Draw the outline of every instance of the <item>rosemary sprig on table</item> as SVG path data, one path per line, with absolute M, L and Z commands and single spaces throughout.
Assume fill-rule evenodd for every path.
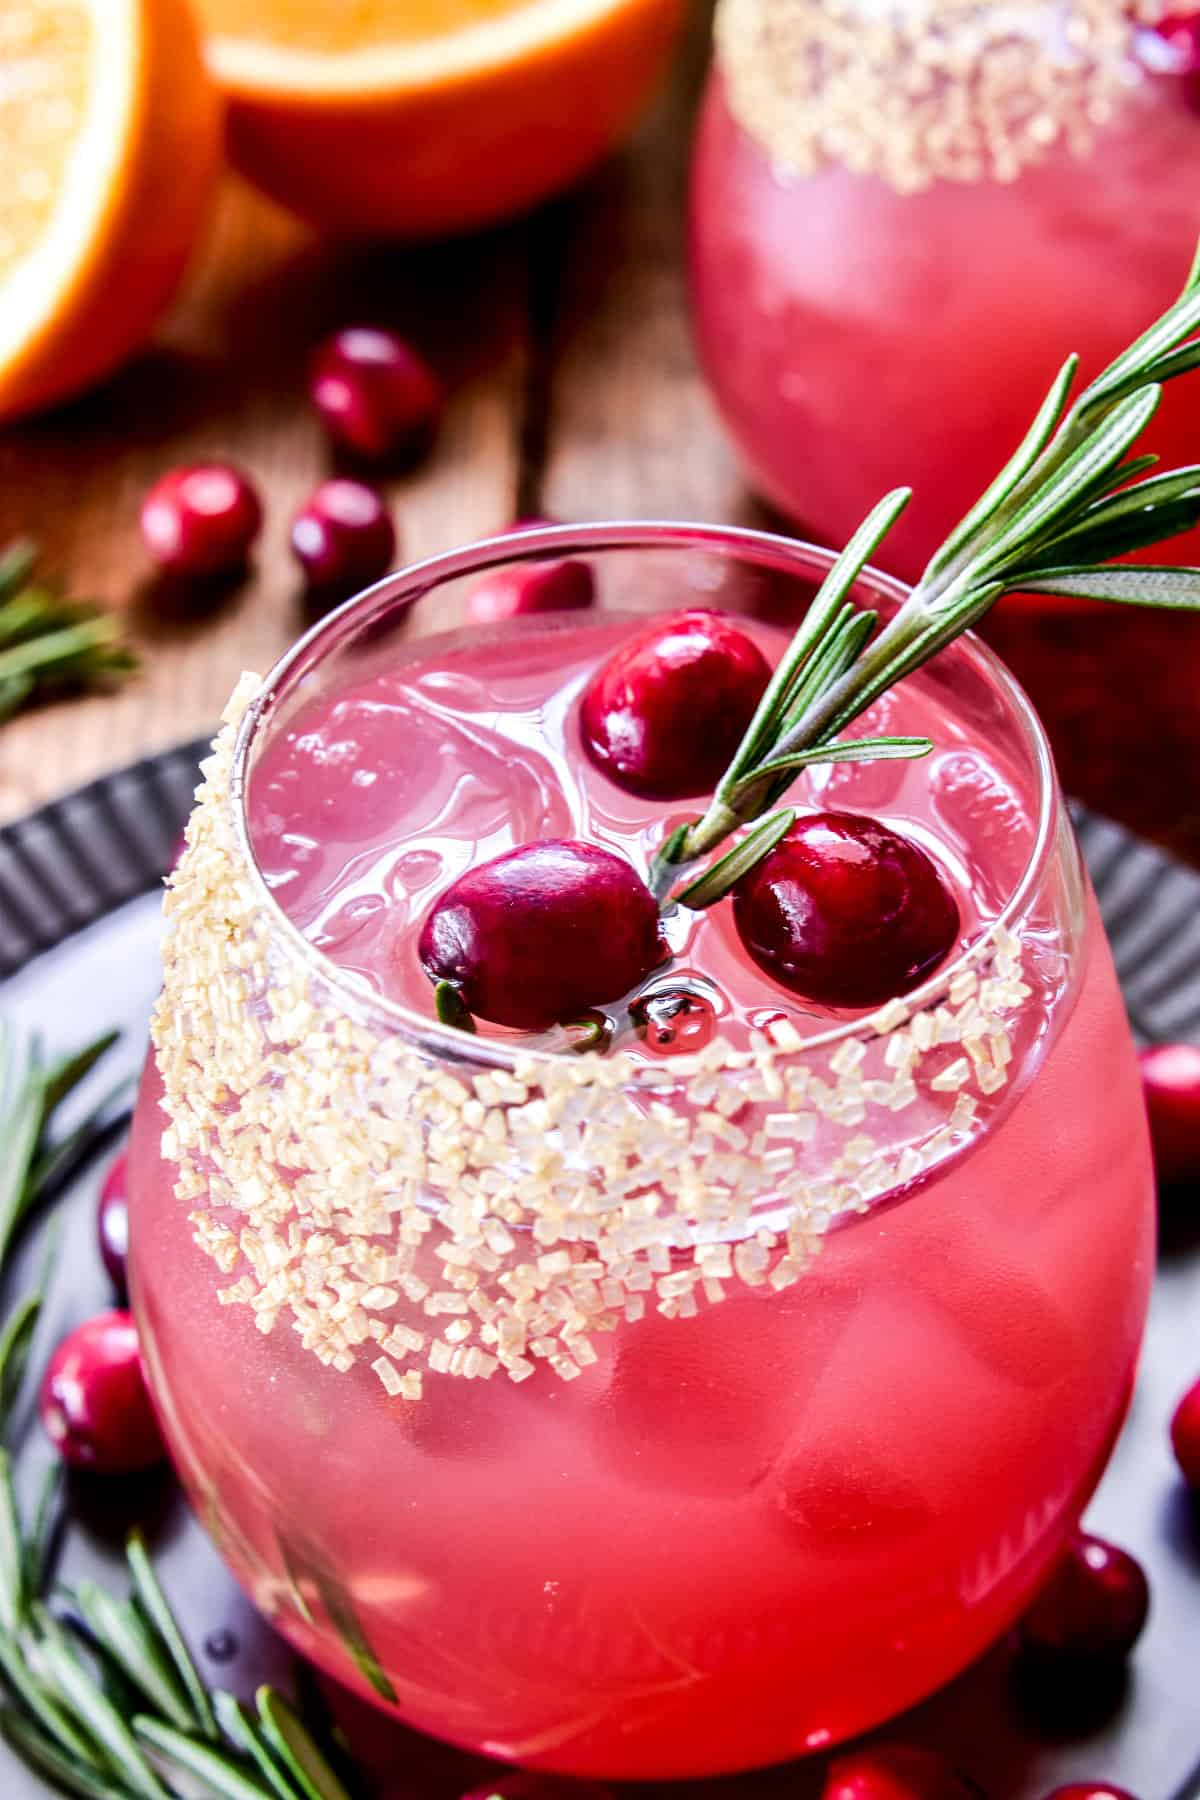
M 721 898 L 787 831 L 793 815 L 774 813 L 730 853 L 672 893 L 681 870 L 713 852 L 733 832 L 764 817 L 803 768 L 823 759 L 921 754 L 921 740 L 839 740 L 839 735 L 881 695 L 980 620 L 1003 594 L 1015 591 L 1077 596 L 1138 605 L 1200 610 L 1200 570 L 1112 564 L 1110 559 L 1172 538 L 1200 523 L 1200 464 L 1148 476 L 1158 458 L 1130 453 L 1158 406 L 1163 385 L 1200 365 L 1200 249 L 1184 290 L 1172 307 L 1078 396 L 1068 410 L 1079 358 L 1068 357 L 1017 452 L 931 560 L 905 602 L 880 631 L 876 615 L 855 606 L 850 591 L 912 496 L 898 488 L 878 503 L 836 560 L 807 612 L 704 815 L 668 837 L 651 864 L 650 883 L 659 901 L 703 908 Z
M 70 690 L 104 685 L 135 670 L 138 658 L 122 640 L 117 619 L 95 607 L 66 600 L 49 586 L 32 581 L 36 553 L 33 545 L 22 539 L 0 553 L 0 723 L 29 702 Z
M 15 1753 L 58 1790 L 84 1800 L 171 1800 L 203 1796 L 211 1800 L 353 1800 L 316 1737 L 287 1701 L 272 1688 L 259 1689 L 253 1712 L 229 1693 L 207 1689 L 189 1653 L 140 1537 L 134 1532 L 126 1548 L 131 1594 L 120 1599 L 91 1581 L 50 1595 L 52 1548 L 58 1526 L 58 1469 L 52 1466 L 27 1517 L 18 1503 L 8 1442 L 52 1263 L 48 1254 L 36 1289 L 10 1309 L 0 1330 L 0 1734 Z M 0 1278 L 6 1273 L 17 1230 L 109 1120 L 114 1094 L 107 1094 L 80 1125 L 56 1138 L 53 1114 L 116 1040 L 111 1032 L 73 1055 L 47 1061 L 36 1043 L 19 1046 L 14 1032 L 0 1020 Z

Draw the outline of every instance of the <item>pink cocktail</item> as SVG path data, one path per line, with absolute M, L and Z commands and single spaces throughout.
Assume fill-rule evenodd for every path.
M 612 526 L 536 533 L 520 549 L 589 559 L 600 609 L 456 631 L 472 578 L 515 557 L 512 542 L 447 556 L 391 581 L 321 626 L 278 667 L 218 745 L 174 895 L 164 997 L 134 1133 L 133 1287 L 151 1379 L 173 1452 L 199 1513 L 253 1598 L 304 1653 L 426 1731 L 516 1762 L 599 1777 L 665 1777 L 745 1768 L 832 1744 L 905 1707 L 954 1674 L 1013 1620 L 1061 1546 L 1101 1471 L 1129 1396 L 1152 1268 L 1151 1183 L 1139 1084 L 1110 959 L 1035 719 L 999 664 L 966 640 L 879 702 L 863 729 L 931 737 L 928 758 L 810 770 L 795 805 L 868 814 L 930 852 L 958 906 L 959 936 L 936 972 L 900 1000 L 870 1009 L 820 1006 L 775 983 L 746 956 L 726 903 L 666 920 L 673 957 L 641 984 L 635 1005 L 597 1008 L 613 1049 L 579 1055 L 561 1029 L 534 1036 L 481 1021 L 475 1037 L 438 1023 L 416 944 L 429 909 L 459 876 L 518 844 L 574 837 L 617 851 L 639 869 L 693 804 L 637 799 L 580 750 L 579 698 L 594 672 L 649 614 L 695 605 L 729 610 L 771 664 L 787 640 L 763 615 L 800 614 L 830 558 L 756 533 Z M 874 576 L 857 592 L 887 612 L 902 590 Z
M 1089 380 L 1181 289 L 1200 216 L 1200 127 L 1194 19 L 1162 34 L 1140 24 L 1124 0 L 1075 0 L 1061 8 L 967 4 L 897 12 L 893 34 L 838 8 L 842 37 L 821 0 L 724 0 L 713 72 L 697 126 L 690 197 L 690 285 L 696 341 L 705 373 L 755 487 L 808 535 L 839 545 L 879 494 L 900 481 L 914 488 L 914 503 L 887 543 L 886 567 L 910 581 L 1015 447 L 1065 356 L 1076 350 Z M 1067 788 L 1196 859 L 1200 846 L 1190 795 L 1200 779 L 1191 714 L 1200 670 L 1200 628 L 1045 601 L 1010 601 L 987 628 L 1043 713 Z M 1196 461 L 1195 407 L 1189 393 L 1168 390 L 1145 443 L 1171 463 Z M 1153 552 L 1152 562 L 1195 562 L 1200 546 L 1193 531 Z M 1153 730 L 1117 697 L 1113 690 L 1156 694 Z M 1175 774 L 1165 782 L 1155 773 L 1164 739 Z

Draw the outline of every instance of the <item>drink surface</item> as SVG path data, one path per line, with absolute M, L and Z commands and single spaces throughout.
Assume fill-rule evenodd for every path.
M 645 874 L 652 852 L 674 825 L 701 812 L 708 796 L 667 804 L 625 793 L 587 758 L 580 741 L 579 702 L 592 673 L 645 619 L 610 613 L 583 624 L 534 621 L 416 641 L 385 669 L 305 705 L 268 747 L 251 780 L 251 840 L 274 897 L 314 944 L 377 991 L 431 1017 L 433 992 L 416 955 L 421 922 L 437 898 L 458 876 L 517 845 L 552 838 L 579 838 L 618 852 Z M 1004 753 L 975 745 L 932 679 L 917 680 L 882 699 L 855 728 L 854 736 L 891 732 L 932 737 L 936 749 L 927 760 L 820 766 L 801 779 L 788 798 L 799 805 L 871 813 L 929 850 L 954 890 L 964 945 L 996 917 L 1020 875 L 1033 837 L 1031 798 Z M 784 1015 L 806 1033 L 848 1015 L 820 1007 L 773 982 L 747 958 L 725 903 L 704 912 L 681 911 L 665 928 L 675 957 L 646 982 L 646 992 L 692 991 L 712 1001 L 721 1033 L 742 1044 L 752 1028 Z M 773 666 L 789 639 L 783 629 L 741 621 Z M 620 1046 L 643 1055 L 643 1042 L 626 1031 Z

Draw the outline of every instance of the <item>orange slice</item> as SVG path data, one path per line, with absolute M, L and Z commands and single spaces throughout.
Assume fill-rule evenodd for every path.
M 176 288 L 204 212 L 220 157 L 220 105 L 204 68 L 185 0 L 2 0 L 0 7 L 0 143 L 4 148 L 0 203 L 0 418 L 12 417 L 67 397 L 113 369 L 145 337 Z
M 229 103 L 229 146 L 237 166 L 271 195 L 323 227 L 339 233 L 421 236 L 463 229 L 521 210 L 570 182 L 601 157 L 632 121 L 666 61 L 682 13 L 683 0 L 342 0 L 197 0 L 211 68 Z

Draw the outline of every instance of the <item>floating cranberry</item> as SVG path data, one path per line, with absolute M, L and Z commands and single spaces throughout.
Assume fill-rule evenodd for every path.
M 420 961 L 432 980 L 453 983 L 471 1013 L 499 1024 L 535 1030 L 575 1018 L 593 1006 L 623 997 L 661 961 L 664 953 L 654 899 L 631 865 L 607 850 L 574 840 L 551 840 L 519 847 L 469 871 L 446 890 L 427 917 L 419 943 Z
M 320 484 L 294 519 L 291 536 L 292 552 L 303 570 L 309 591 L 319 596 L 345 597 L 379 580 L 390 569 L 396 550 L 396 534 L 384 500 L 374 488 L 346 478 L 333 478 Z
M 473 589 L 467 604 L 468 615 L 474 623 L 489 624 L 526 614 L 585 609 L 593 603 L 595 588 L 591 566 L 583 560 L 567 559 L 506 566 L 483 576 Z
M 1026 1647 L 1037 1653 L 1077 1660 L 1117 1661 L 1127 1656 L 1139 1638 L 1148 1617 L 1150 1595 L 1147 1579 L 1139 1563 L 1130 1554 L 1103 1540 L 1078 1531 L 1044 1588 L 1022 1619 L 1021 1634 Z
M 122 1152 L 113 1162 L 102 1185 L 97 1210 L 97 1236 L 101 1257 L 114 1288 L 123 1296 L 126 1291 L 127 1280 L 128 1226 L 128 1155 Z
M 919 846 L 871 818 L 831 811 L 804 816 L 734 888 L 734 918 L 741 940 L 754 961 L 776 981 L 814 1001 L 835 1006 L 872 1006 L 910 989 L 941 962 L 955 942 L 959 928 L 958 906 L 936 864 Z
M 678 1055 L 699 1051 L 713 1038 L 716 1027 L 716 1012 L 711 1002 L 703 995 L 680 988 L 667 989 L 642 997 L 631 1010 L 636 1029 L 648 1048 L 662 1055 Z
M 258 497 L 246 477 L 232 465 L 203 464 L 175 469 L 159 479 L 146 496 L 141 509 L 141 528 L 148 552 L 165 571 L 187 579 L 200 579 L 232 573 L 242 568 L 262 525 L 262 511 Z
M 1184 1395 L 1176 1409 L 1171 1422 L 1171 1443 L 1178 1464 L 1188 1485 L 1200 1495 L 1200 1378 Z
M 1165 1186 L 1200 1179 L 1200 1045 L 1168 1042 L 1142 1050 L 1139 1059 L 1158 1180 Z
M 725 614 L 692 608 L 654 621 L 622 646 L 594 676 L 584 696 L 581 712 L 582 741 L 591 760 L 625 791 L 647 798 L 671 801 L 711 794 L 742 738 L 770 679 L 771 670 L 757 646 Z
M 310 395 L 332 439 L 339 448 L 366 459 L 379 460 L 419 446 L 433 433 L 444 404 L 444 391 L 441 382 L 422 357 L 393 332 L 367 327 L 346 328 L 325 341 L 314 354 L 310 384 Z
M 1045 1800 L 1136 1800 L 1127 1790 L 1106 1783 L 1081 1782 L 1058 1787 L 1045 1797 Z
M 72 1466 L 100 1473 L 123 1474 L 145 1469 L 163 1460 L 165 1452 L 143 1378 L 135 1324 L 130 1312 L 115 1309 L 98 1315 L 78 1327 L 56 1349 L 46 1370 L 41 1389 L 40 1408 L 43 1425 L 64 1460 Z
M 820 1800 L 971 1800 L 979 1791 L 959 1773 L 947 1759 L 935 1752 L 914 1746 L 880 1744 L 841 1756 L 832 1761 Z

